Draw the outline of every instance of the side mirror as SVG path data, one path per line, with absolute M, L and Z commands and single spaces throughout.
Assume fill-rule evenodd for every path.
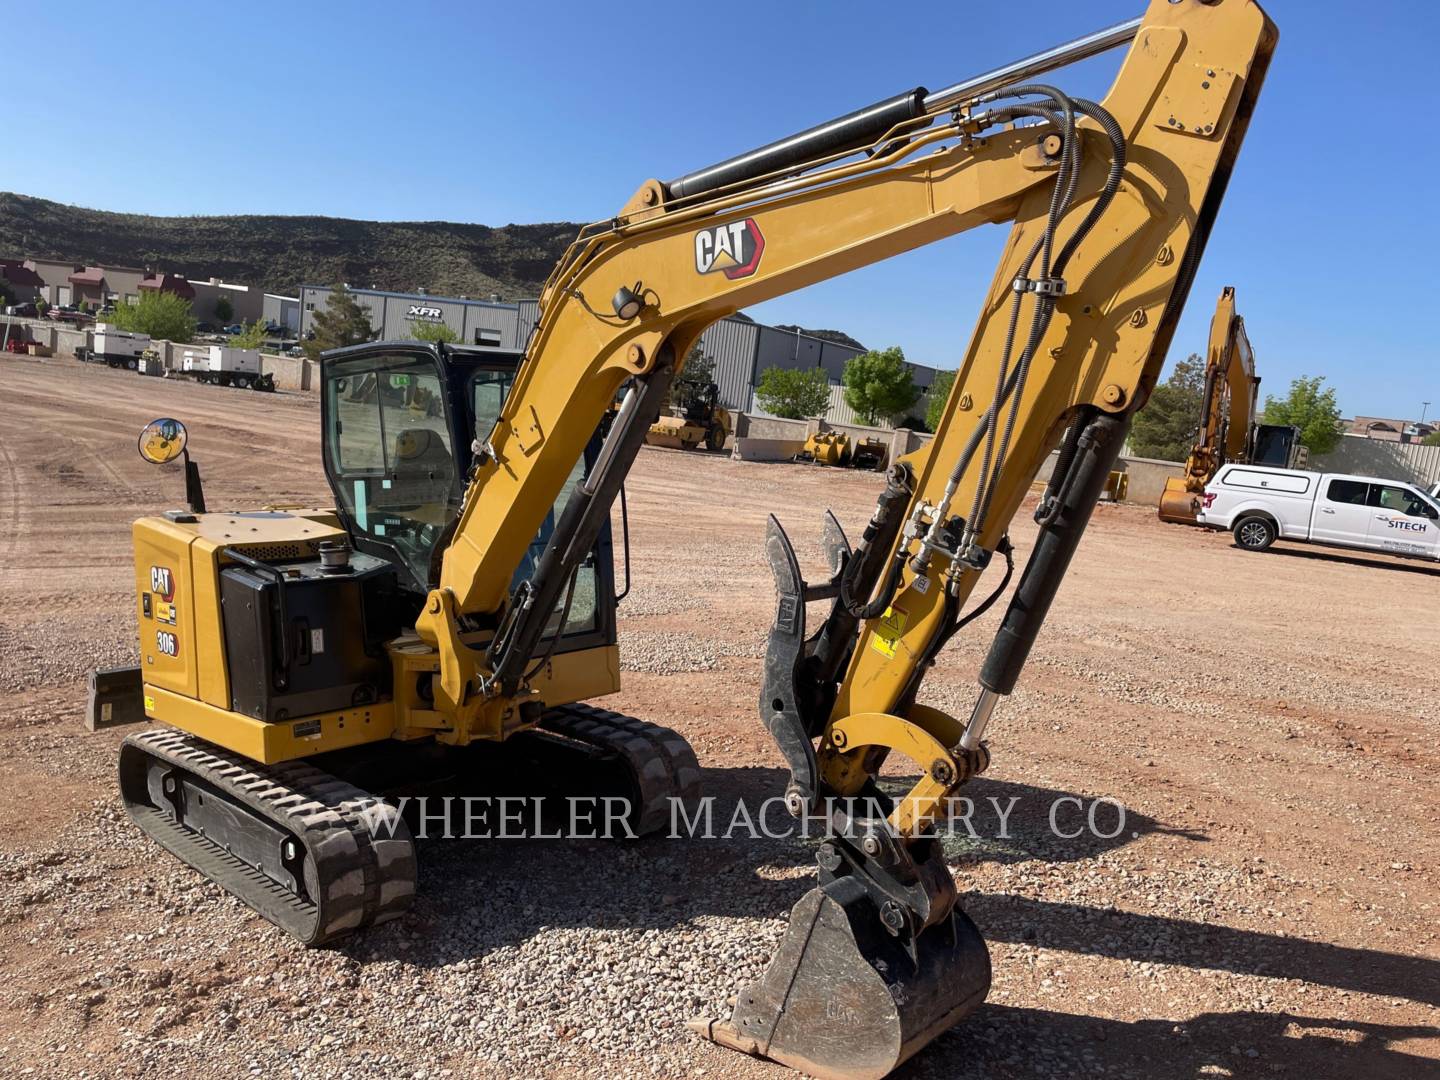
M 191 514 L 206 513 L 206 505 L 198 466 L 190 459 L 187 448 L 188 437 L 184 424 L 172 418 L 161 418 L 152 421 L 142 429 L 138 441 L 139 452 L 143 459 L 154 464 L 165 464 L 183 456 L 184 463 L 187 503 Z
M 138 442 L 139 452 L 143 459 L 153 464 L 165 464 L 171 462 L 184 453 L 187 441 L 187 430 L 181 421 L 169 418 L 160 418 L 148 423 L 140 434 Z

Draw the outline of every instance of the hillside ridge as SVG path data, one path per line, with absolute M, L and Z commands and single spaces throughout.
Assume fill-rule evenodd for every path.
M 71 206 L 28 195 L 0 191 L 0 257 L 58 258 L 88 264 L 155 268 L 204 280 L 212 276 L 235 284 L 260 285 L 265 291 L 296 295 L 301 284 L 328 284 L 343 280 L 352 286 L 486 298 L 496 293 L 506 300 L 537 296 L 552 267 L 581 227 L 577 223 L 561 222 L 496 226 L 438 221 L 388 222 L 308 215 L 196 215 L 168 217 L 124 213 Z

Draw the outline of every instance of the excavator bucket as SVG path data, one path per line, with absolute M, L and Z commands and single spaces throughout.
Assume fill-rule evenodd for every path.
M 873 902 L 854 878 L 841 877 L 811 890 L 795 905 L 781 946 L 759 981 L 740 992 L 729 1020 L 692 1020 L 691 1028 L 720 1045 L 773 1060 L 826 1080 L 861 1080 L 883 1077 L 981 1004 L 990 988 L 991 970 L 987 946 L 973 922 L 958 909 L 914 939 L 914 953 L 884 927 Z
M 1160 519 L 1167 522 L 1192 525 L 1196 525 L 1200 507 L 1200 499 L 1198 495 L 1187 488 L 1185 479 L 1181 477 L 1171 477 L 1167 481 L 1160 503 L 1159 512 Z

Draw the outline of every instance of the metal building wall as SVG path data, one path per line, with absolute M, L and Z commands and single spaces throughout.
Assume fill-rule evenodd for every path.
M 516 330 L 516 348 L 523 349 L 527 346 L 534 327 L 538 322 L 539 316 L 539 301 L 535 299 L 521 299 L 517 305 Z
M 413 338 L 412 322 L 443 323 L 451 329 L 461 341 L 467 341 L 465 326 L 467 305 L 462 302 L 427 296 L 397 296 L 386 295 L 373 297 L 383 305 L 384 317 L 382 337 L 387 340 L 404 340 Z M 442 313 L 440 318 L 417 318 L 411 315 L 411 308 L 437 309 Z M 365 294 L 360 294 L 362 301 Z
M 750 408 L 753 382 L 759 377 L 755 369 L 756 350 L 760 327 L 749 320 L 727 317 L 716 322 L 706 329 L 701 337 L 701 351 L 714 359 L 714 378 L 719 390 L 719 402 L 727 408 L 743 411 Z
M 312 330 L 315 311 L 325 311 L 332 288 L 327 286 L 302 286 L 300 292 L 300 325 L 299 332 L 302 338 Z M 366 310 L 372 328 L 383 332 L 386 328 L 386 315 L 384 297 L 373 294 L 351 289 L 357 304 Z
M 790 370 L 802 370 L 821 366 L 821 348 L 826 343 L 816 338 L 761 325 L 757 350 L 756 381 L 770 366 Z
M 454 331 L 460 341 L 467 344 L 494 342 L 493 334 L 486 335 L 484 341 L 477 341 L 477 331 L 482 329 L 499 332 L 499 347 L 515 348 L 519 339 L 519 305 L 465 300 L 421 294 L 397 294 L 356 289 L 351 291 L 360 305 L 367 310 L 371 323 L 381 338 L 389 340 L 405 340 L 413 338 L 412 322 L 442 322 Z M 323 286 L 302 286 L 299 304 L 300 323 L 299 330 L 302 337 L 312 328 L 314 311 L 325 309 L 332 288 Z M 439 318 L 416 319 L 410 312 L 416 307 L 439 309 Z
M 298 331 L 302 338 L 313 328 L 313 311 L 323 307 L 325 297 L 330 290 L 302 285 L 299 298 L 300 302 L 299 321 Z
M 862 350 L 838 343 L 826 341 L 822 343 L 820 355 L 820 366 L 824 368 L 828 376 L 832 382 L 839 382 L 842 378 L 845 364 L 854 357 L 862 354 Z
M 498 346 L 508 349 L 517 348 L 518 306 L 512 304 L 472 303 L 465 305 L 465 323 L 461 340 L 467 344 L 488 344 L 494 342 L 494 333 L 499 335 Z M 485 340 L 477 338 L 477 332 L 483 329 L 492 332 Z
M 300 324 L 300 314 L 301 304 L 298 298 L 285 297 L 277 294 L 263 294 L 263 317 L 267 322 L 287 327 L 298 332 Z
M 906 362 L 906 366 L 910 369 L 914 385 L 923 390 L 928 389 L 933 383 L 938 370 L 928 366 Z
M 726 317 L 709 326 L 701 336 L 702 351 L 713 358 L 720 402 L 731 410 L 759 411 L 752 392 L 766 369 L 774 367 L 790 370 L 823 369 L 832 385 L 832 403 L 827 418 L 836 423 L 856 423 L 851 410 L 844 404 L 839 387 L 845 363 L 863 350 L 806 335 L 780 330 L 737 317 Z M 372 324 L 388 339 L 408 339 L 411 335 L 409 308 L 415 305 L 440 308 L 443 320 L 468 344 L 475 344 L 478 329 L 499 331 L 501 348 L 524 349 L 539 317 L 539 301 L 530 298 L 513 303 L 470 301 L 425 295 L 387 294 L 353 290 L 358 302 L 370 311 Z M 299 332 L 302 337 L 311 329 L 314 310 L 323 310 L 331 289 L 323 286 L 301 286 L 299 304 Z M 909 364 L 916 387 L 927 389 L 933 381 L 937 370 L 928 366 Z M 925 397 L 910 410 L 923 415 Z

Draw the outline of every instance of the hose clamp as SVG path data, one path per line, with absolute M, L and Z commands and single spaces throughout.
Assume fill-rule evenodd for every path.
M 1055 277 L 1036 279 L 1031 279 L 1022 275 L 1016 277 L 1012 282 L 1012 291 L 1022 294 L 1029 292 L 1041 296 L 1058 297 L 1064 295 L 1066 291 L 1066 283 L 1063 278 Z

